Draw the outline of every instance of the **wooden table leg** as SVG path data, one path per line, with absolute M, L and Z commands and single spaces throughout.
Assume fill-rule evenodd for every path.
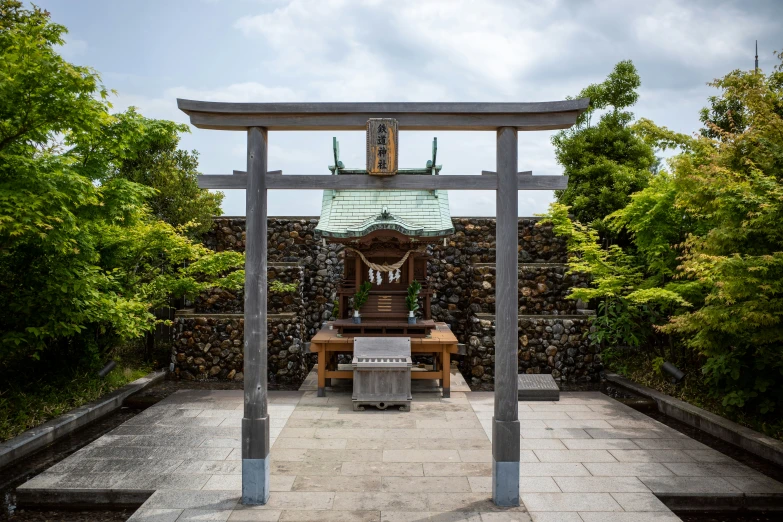
M 443 398 L 450 398 L 450 354 L 447 347 L 443 347 L 441 363 L 442 369 L 442 375 L 443 377 L 441 381 L 442 383 L 443 395 L 442 393 Z
M 335 352 L 329 352 L 327 358 L 326 369 L 332 371 L 337 369 L 335 366 L 335 359 L 336 355 Z M 324 383 L 325 387 L 331 387 L 331 378 L 325 378 Z
M 318 380 L 317 397 L 325 397 L 325 391 L 326 383 L 325 385 L 326 360 L 326 353 L 325 346 L 321 346 L 318 352 Z

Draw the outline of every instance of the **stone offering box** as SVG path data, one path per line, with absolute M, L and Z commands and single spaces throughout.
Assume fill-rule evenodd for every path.
M 400 411 L 410 411 L 411 393 L 411 369 L 412 365 L 410 339 L 406 337 L 355 337 L 354 342 L 354 355 L 352 360 L 353 372 L 353 411 L 363 411 L 365 405 L 373 405 L 380 409 L 385 409 L 390 406 L 399 406 Z

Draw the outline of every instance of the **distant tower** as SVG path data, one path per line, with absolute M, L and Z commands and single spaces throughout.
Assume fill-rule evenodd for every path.
M 756 44 L 755 63 L 755 72 L 758 73 L 758 43 L 756 39 Z

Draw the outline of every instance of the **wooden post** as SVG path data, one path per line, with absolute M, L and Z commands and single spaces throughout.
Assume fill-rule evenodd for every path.
M 494 413 L 492 428 L 492 484 L 493 500 L 497 506 L 519 506 L 520 427 L 518 417 L 517 386 L 518 318 L 518 196 L 516 178 L 518 159 L 518 144 L 517 129 L 513 127 L 500 127 L 497 132 L 497 171 L 498 185 L 496 193 L 496 324 Z
M 246 210 L 246 246 L 244 324 L 244 415 L 242 421 L 242 503 L 250 505 L 266 504 L 269 497 L 270 466 L 269 457 L 269 419 L 267 409 L 267 192 L 266 184 L 267 166 L 267 130 L 260 127 L 249 127 L 248 132 Z

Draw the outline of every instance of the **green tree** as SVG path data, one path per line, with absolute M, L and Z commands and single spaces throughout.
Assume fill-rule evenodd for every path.
M 696 138 L 676 133 L 642 118 L 632 126 L 634 134 L 652 148 L 679 148 L 680 152 L 668 161 L 669 171 L 661 171 L 645 188 L 631 195 L 627 204 L 602 220 L 602 225 L 614 231 L 623 230 L 630 235 L 631 244 L 623 250 L 615 245 L 601 249 L 596 229 L 567 220 L 567 207 L 555 205 L 549 215 L 559 233 L 568 238 L 572 269 L 592 274 L 592 288 L 574 290 L 572 297 L 602 301 L 596 323 L 598 337 L 623 345 L 641 337 L 640 347 L 650 348 L 658 333 L 669 335 L 668 345 L 690 349 L 690 361 L 701 369 L 703 388 L 727 409 L 741 408 L 766 414 L 783 411 L 783 187 L 783 55 L 780 63 L 770 75 L 736 70 L 710 84 L 721 92 L 709 99 L 710 107 L 703 112 L 705 128 Z M 655 326 L 649 336 L 643 336 L 645 323 Z M 726 107 L 739 107 L 742 111 L 731 114 Z M 652 309 L 653 317 L 644 316 Z
M 0 0 L 0 274 L 0 367 L 18 358 L 70 353 L 75 357 L 95 362 L 98 355 L 153 328 L 155 320 L 149 309 L 165 301 L 172 292 L 193 294 L 213 279 L 222 277 L 224 271 L 241 266 L 241 256 L 215 255 L 151 212 L 147 202 L 162 192 L 118 174 L 127 159 L 142 156 L 145 139 L 158 132 L 171 142 L 178 128 L 175 124 L 142 119 L 132 112 L 116 117 L 109 115 L 106 90 L 95 70 L 67 63 L 54 49 L 63 43 L 64 27 L 50 21 L 48 13 L 36 7 L 27 10 L 16 0 Z M 183 270 L 185 262 L 194 265 Z
M 73 154 L 79 156 L 81 172 L 87 176 L 104 183 L 116 179 L 124 179 L 154 188 L 156 192 L 146 200 L 154 216 L 177 227 L 184 227 L 191 237 L 198 238 L 210 227 L 212 217 L 222 213 L 220 206 L 224 195 L 220 192 L 212 193 L 197 186 L 198 152 L 179 149 L 180 133 L 190 132 L 188 126 L 170 121 L 145 118 L 132 108 L 123 113 L 115 114 L 111 121 L 106 122 L 100 132 L 83 133 L 76 136 Z
M 552 138 L 556 151 L 556 159 L 564 168 L 564 173 L 569 176 L 568 188 L 555 194 L 559 202 L 570 207 L 572 213 L 578 221 L 590 224 L 604 236 L 610 232 L 604 220 L 609 214 L 626 206 L 630 195 L 646 187 L 657 164 L 653 149 L 634 133 L 630 125 L 634 115 L 626 110 L 635 104 L 638 98 L 639 76 L 631 61 L 622 61 L 617 64 L 603 83 L 590 85 L 580 92 L 578 97 L 590 97 L 590 105 L 572 128 L 558 133 Z M 599 111 L 603 111 L 595 125 L 592 121 Z

